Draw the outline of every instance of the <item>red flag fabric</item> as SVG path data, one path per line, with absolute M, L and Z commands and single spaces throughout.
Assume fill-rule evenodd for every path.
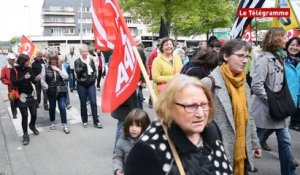
M 97 49 L 104 50 L 112 49 L 113 51 L 112 58 L 109 65 L 109 70 L 104 85 L 102 97 L 102 104 L 101 104 L 103 112 L 111 112 L 124 102 L 136 90 L 138 82 L 140 78 L 140 69 L 132 48 L 135 43 L 133 38 L 128 28 L 118 3 L 117 0 L 92 0 L 92 14 L 93 28 L 95 36 L 95 44 Z
M 289 39 L 293 37 L 299 37 L 300 34 L 298 30 L 296 29 L 291 29 L 287 31 L 287 38 Z
M 242 39 L 246 41 L 247 42 L 253 43 L 252 42 L 252 31 L 249 24 L 246 28 L 242 37 Z
M 36 50 L 37 50 L 35 46 L 26 36 L 22 35 L 21 41 L 21 45 L 19 49 L 19 53 L 21 54 L 25 54 L 29 56 L 31 58 L 33 58 L 35 56 L 36 52 Z

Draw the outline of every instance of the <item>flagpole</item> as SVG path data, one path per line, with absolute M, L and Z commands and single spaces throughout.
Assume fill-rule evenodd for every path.
M 146 83 L 148 90 L 149 88 L 150 93 L 153 103 L 156 101 L 156 95 L 154 91 L 148 75 L 144 65 L 138 51 L 136 46 L 131 47 L 133 48 L 134 53 L 139 65 L 143 76 Z
M 82 45 L 82 39 L 83 41 L 82 36 L 82 29 L 83 31 L 82 27 L 83 23 L 82 19 L 83 11 L 83 1 L 81 0 L 80 5 L 81 10 L 80 11 L 80 45 Z

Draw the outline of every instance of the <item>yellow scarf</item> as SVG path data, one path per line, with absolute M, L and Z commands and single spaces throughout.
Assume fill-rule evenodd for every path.
M 232 107 L 235 126 L 236 134 L 234 150 L 234 175 L 244 175 L 245 170 L 246 148 L 246 130 L 248 119 L 247 106 L 247 102 L 245 84 L 245 79 L 246 77 L 245 72 L 243 72 L 237 76 L 233 76 L 232 72 L 227 64 L 223 64 L 221 67 L 221 72 L 223 76 L 225 83 L 232 100 Z

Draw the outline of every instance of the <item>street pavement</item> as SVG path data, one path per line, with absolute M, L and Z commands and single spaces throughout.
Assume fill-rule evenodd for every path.
M 59 112 L 57 109 L 56 118 L 56 130 L 50 130 L 50 124 L 48 111 L 45 111 L 41 106 L 38 110 L 37 125 L 40 135 L 36 136 L 30 132 L 30 142 L 28 146 L 22 146 L 22 140 L 21 117 L 20 112 L 17 119 L 13 119 L 11 114 L 7 97 L 7 92 L 6 87 L 2 83 L 0 86 L 0 175 L 61 175 L 108 175 L 112 174 L 112 155 L 115 136 L 115 132 L 117 121 L 108 114 L 101 113 L 101 92 L 97 90 L 98 110 L 104 129 L 93 128 L 92 117 L 89 115 L 89 124 L 88 128 L 83 128 L 80 117 L 80 107 L 77 91 L 70 92 L 70 96 L 72 108 L 67 110 L 68 122 L 71 131 L 68 135 L 63 132 L 60 122 Z M 277 142 L 274 133 L 267 142 L 274 151 L 270 152 L 263 152 L 263 158 L 255 161 L 255 165 L 258 169 L 258 173 L 250 173 L 254 175 L 280 175 L 280 169 L 277 148 Z M 299 132 L 291 131 L 293 152 L 296 158 L 300 158 L 300 141 Z M 145 109 L 153 120 L 155 117 L 153 109 L 148 108 L 148 104 L 144 103 Z M 148 91 L 144 89 L 144 93 L 147 103 L 149 95 Z M 1 68 L 6 60 L 0 59 Z M 297 174 L 300 174 L 300 168 L 297 168 Z

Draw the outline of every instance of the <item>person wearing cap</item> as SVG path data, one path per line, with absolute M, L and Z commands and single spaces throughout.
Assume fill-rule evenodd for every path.
M 1 71 L 1 82 L 6 85 L 7 85 L 8 89 L 8 91 L 11 91 L 15 89 L 16 87 L 13 86 L 11 82 L 11 78 L 10 71 L 13 69 L 15 69 L 14 66 L 16 58 L 15 55 L 10 53 L 10 54 L 7 55 L 8 64 L 3 67 Z M 16 119 L 17 117 L 17 110 L 16 105 L 14 101 L 15 100 L 10 100 L 11 110 L 13 117 L 13 119 Z

